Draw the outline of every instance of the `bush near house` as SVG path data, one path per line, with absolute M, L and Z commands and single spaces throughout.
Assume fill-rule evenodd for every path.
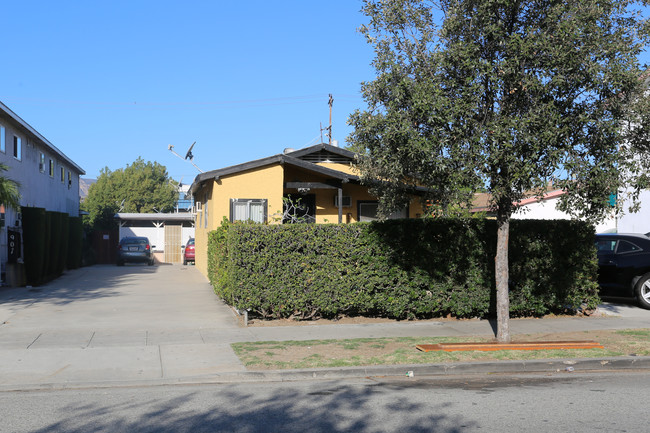
M 237 309 L 247 309 L 263 318 L 288 318 L 305 319 L 346 315 L 378 316 L 399 319 L 445 317 L 491 317 L 495 316 L 494 260 L 496 245 L 496 222 L 491 220 L 463 219 L 412 219 L 367 223 L 335 225 L 300 224 L 284 225 L 224 224 L 209 236 L 209 276 L 217 294 Z M 597 267 L 593 228 L 585 223 L 568 221 L 513 220 L 511 224 L 510 263 L 510 299 L 512 316 L 537 316 L 554 312 L 574 311 L 580 308 L 595 308 L 599 301 L 596 280 Z

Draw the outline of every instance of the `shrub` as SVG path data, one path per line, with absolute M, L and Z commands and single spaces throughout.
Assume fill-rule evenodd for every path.
M 265 318 L 292 318 L 305 319 L 346 315 L 380 316 L 401 319 L 451 316 L 460 317 L 490 317 L 495 315 L 494 259 L 496 244 L 496 226 L 494 221 L 482 219 L 412 219 L 341 225 L 292 224 L 282 225 L 224 224 L 209 236 L 209 274 L 216 293 L 236 308 L 250 310 Z M 582 223 L 567 221 L 527 221 L 513 220 L 511 224 L 510 275 L 511 316 L 543 315 L 551 312 L 576 309 L 582 304 L 593 307 L 597 304 L 596 266 L 592 227 Z
M 25 266 L 26 283 L 33 286 L 40 284 L 43 279 L 45 271 L 45 258 L 46 254 L 44 234 L 47 229 L 47 223 L 46 212 L 44 208 L 25 207 L 21 207 L 23 234 L 23 254 Z

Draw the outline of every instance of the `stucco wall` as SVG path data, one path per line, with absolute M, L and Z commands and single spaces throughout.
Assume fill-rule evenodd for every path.
M 283 181 L 283 167 L 277 164 L 270 166 L 256 169 L 225 177 L 213 182 L 206 182 L 206 187 L 197 193 L 195 199 L 202 202 L 202 210 L 197 212 L 195 221 L 196 241 L 196 256 L 195 260 L 196 266 L 207 277 L 207 241 L 209 232 L 218 228 L 221 224 L 223 217 L 229 218 L 230 212 L 230 199 L 268 199 L 267 218 L 268 223 L 274 223 L 273 215 L 282 211 Z

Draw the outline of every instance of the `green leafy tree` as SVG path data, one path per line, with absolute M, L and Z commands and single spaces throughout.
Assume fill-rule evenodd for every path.
M 532 190 L 541 195 L 549 182 L 567 191 L 560 205 L 575 216 L 597 221 L 612 211 L 608 196 L 627 187 L 634 198 L 648 184 L 648 131 L 650 112 L 638 56 L 647 43 L 648 24 L 632 11 L 633 2 L 625 0 L 445 0 L 434 2 L 413 0 L 365 0 L 363 10 L 370 20 L 361 30 L 375 50 L 376 79 L 361 85 L 369 109 L 351 114 L 350 123 L 355 128 L 349 139 L 354 150 L 362 153 L 359 163 L 365 180 L 380 198 L 380 212 L 388 212 L 406 204 L 408 188 L 417 182 L 431 188 L 430 199 L 443 209 L 470 205 L 473 192 L 485 187 L 492 197 L 491 205 L 498 222 L 495 264 L 497 297 L 497 340 L 509 342 L 508 236 L 510 219 L 521 199 Z
M 0 176 L 0 203 L 6 205 L 11 208 L 16 209 L 20 209 L 20 191 L 19 193 L 20 184 L 17 182 L 4 176 Z M 7 165 L 3 163 L 0 163 L 0 173 L 8 171 L 9 169 Z
M 135 162 L 125 168 L 112 171 L 107 167 L 102 170 L 98 179 L 89 189 L 87 197 L 82 204 L 81 208 L 90 214 L 84 218 L 87 227 L 97 229 L 108 229 L 116 227 L 114 216 L 117 212 L 132 213 L 167 212 L 173 211 L 177 196 L 177 184 L 169 178 L 166 167 L 156 162 L 145 162 L 142 158 L 138 158 Z

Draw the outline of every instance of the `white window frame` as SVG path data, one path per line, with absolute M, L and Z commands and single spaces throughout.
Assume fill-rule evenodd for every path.
M 22 141 L 21 137 L 14 135 L 14 142 L 13 155 L 16 160 L 21 161 L 22 159 Z
M 4 125 L 0 124 L 0 151 L 4 153 L 6 153 L 6 129 Z
M 251 221 L 258 223 L 267 223 L 268 207 L 268 199 L 230 199 L 230 222 L 240 221 L 244 222 Z M 262 205 L 262 210 L 261 217 L 259 221 L 255 219 L 253 213 L 252 214 L 253 205 Z M 244 217 L 236 217 L 236 213 L 235 208 L 237 207 L 244 210 Z

